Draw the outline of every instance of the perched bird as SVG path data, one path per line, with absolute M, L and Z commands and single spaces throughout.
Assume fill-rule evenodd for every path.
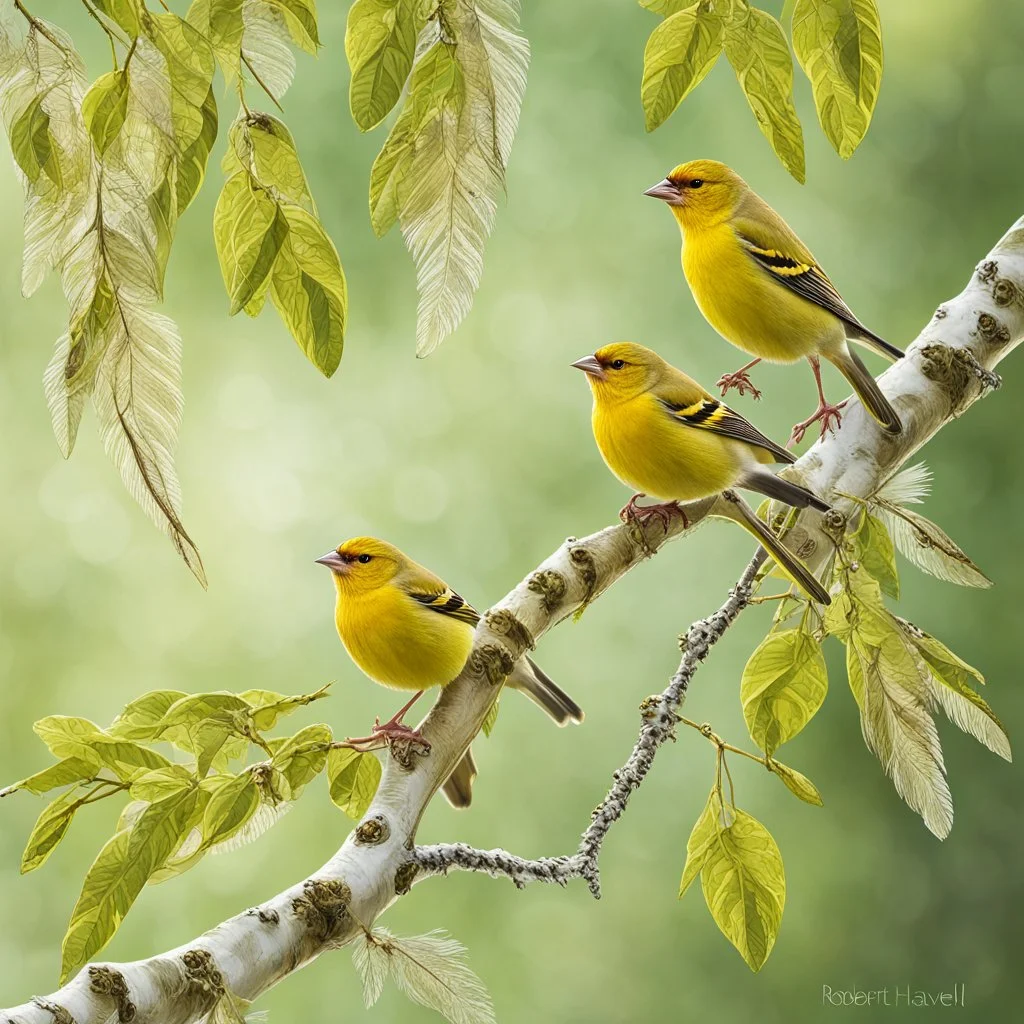
M 595 439 L 606 464 L 618 478 L 638 492 L 621 511 L 623 518 L 684 514 L 675 502 L 697 500 L 722 493 L 714 514 L 733 519 L 754 535 L 785 572 L 818 603 L 831 603 L 825 588 L 730 488 L 745 487 L 799 508 L 830 509 L 827 504 L 805 488 L 777 476 L 765 466 L 774 463 L 794 463 L 795 457 L 759 432 L 747 420 L 705 391 L 698 383 L 640 344 L 621 342 L 604 347 L 572 364 L 586 373 L 594 398 L 592 423 Z M 659 506 L 636 506 L 637 500 L 648 495 L 671 500 Z
M 746 373 L 760 360 L 790 364 L 805 356 L 810 362 L 818 388 L 819 405 L 814 414 L 794 427 L 791 443 L 799 442 L 809 426 L 820 419 L 822 435 L 841 422 L 841 407 L 826 401 L 821 382 L 819 359 L 823 357 L 838 368 L 872 416 L 891 434 L 901 433 L 900 420 L 867 368 L 848 344 L 849 338 L 892 360 L 902 358 L 904 353 L 866 328 L 851 311 L 805 245 L 780 216 L 725 164 L 710 160 L 697 160 L 682 164 L 644 194 L 667 202 L 683 234 L 682 266 L 698 307 L 714 329 L 732 344 L 756 358 L 739 370 L 718 380 L 723 397 L 732 386 L 760 397 Z
M 469 656 L 480 615 L 442 580 L 389 543 L 368 536 L 348 540 L 316 561 L 331 568 L 336 588 L 335 623 L 343 644 L 356 665 L 375 682 L 391 688 L 418 691 L 390 720 L 374 727 L 373 735 L 388 741 L 395 739 L 419 739 L 419 733 L 402 722 L 403 716 L 428 687 L 447 685 L 459 675 Z M 506 684 L 524 692 L 559 725 L 583 721 L 583 710 L 528 658 L 518 660 Z M 469 750 L 443 787 L 453 806 L 467 806 L 471 798 L 471 784 L 476 770 Z

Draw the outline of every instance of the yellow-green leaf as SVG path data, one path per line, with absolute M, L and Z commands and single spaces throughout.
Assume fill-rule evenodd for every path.
M 309 694 L 289 696 L 272 691 L 257 689 L 243 691 L 238 696 L 253 707 L 251 715 L 254 726 L 259 730 L 264 731 L 273 729 L 280 717 L 291 713 L 298 709 L 323 698 L 328 695 L 330 684 L 328 684 Z
M 640 6 L 655 13 L 664 17 L 668 17 L 685 8 L 693 5 L 693 0 L 639 0 Z
M 864 510 L 862 521 L 854 537 L 855 560 L 879 583 L 881 589 L 885 594 L 898 599 L 900 590 L 893 542 L 885 523 Z
M 641 95 L 648 131 L 654 130 L 668 118 L 682 101 L 703 79 L 713 66 L 722 50 L 723 36 L 723 19 L 703 0 L 667 17 L 652 33 L 645 47 Z
M 119 135 L 126 119 L 129 94 L 128 72 L 120 70 L 107 73 L 99 77 L 83 98 L 82 109 L 83 117 L 98 154 L 102 156 Z
M 710 842 L 701 872 L 702 885 L 708 908 L 720 929 L 754 971 L 760 970 L 772 950 L 781 923 L 786 891 L 782 857 L 774 840 L 763 824 L 736 807 L 732 823 L 727 827 L 719 827 L 714 841 Z
M 0 791 L 0 798 L 24 790 L 38 795 L 76 782 L 89 780 L 96 776 L 102 765 L 101 759 L 90 750 L 85 749 L 78 755 L 64 758 L 52 765 Z
M 166 767 L 153 770 L 140 775 L 132 781 L 129 792 L 133 799 L 149 802 L 154 802 L 195 786 L 199 780 L 183 765 L 173 764 Z
M 155 738 L 159 732 L 158 725 L 171 707 L 178 701 L 188 696 L 183 691 L 171 690 L 156 690 L 147 693 L 129 703 L 112 723 L 108 731 L 110 735 L 121 739 L 142 740 Z
M 973 689 L 972 682 L 985 683 L 980 672 L 965 662 L 938 640 L 906 620 L 896 619 L 901 628 L 927 664 L 934 683 L 933 691 L 935 698 L 951 721 L 1008 762 L 1012 760 L 1011 748 L 1005 728 L 986 701 Z
M 828 689 L 827 669 L 820 645 L 810 633 L 796 628 L 769 634 L 753 653 L 744 670 L 741 683 L 741 698 L 744 716 L 752 739 L 770 756 L 780 745 L 791 739 L 803 729 L 822 705 Z
M 880 17 L 875 0 L 796 0 L 792 17 L 792 39 L 797 59 L 812 83 L 815 105 L 823 131 L 839 155 L 845 159 L 851 156 L 867 132 L 878 96 L 882 72 L 883 58 Z
M 349 96 L 352 116 L 360 130 L 367 131 L 377 126 L 388 114 L 400 97 L 412 67 L 417 37 L 421 24 L 417 12 L 424 6 L 417 0 L 356 0 L 349 11 L 345 41 L 345 48 L 351 72 Z
M 11 126 L 9 136 L 13 156 L 28 179 L 35 184 L 44 173 L 58 188 L 62 185 L 58 146 L 50 130 L 50 118 L 42 104 L 46 94 L 40 93 L 33 98 Z
M 747 5 L 745 0 L 738 0 L 738 11 L 726 25 L 724 33 L 724 49 L 761 130 L 787 169 L 801 184 L 805 179 L 805 163 L 802 130 L 793 102 L 793 65 L 788 45 L 780 23 L 765 11 Z
M 823 801 L 819 792 L 813 783 L 801 773 L 777 761 L 772 761 L 771 769 L 794 795 L 805 802 L 817 806 L 823 806 Z
M 266 190 L 258 186 L 247 172 L 240 171 L 227 180 L 219 198 L 214 216 L 214 236 L 222 273 L 231 302 L 230 312 L 233 316 L 252 299 L 270 273 L 288 235 L 289 223 L 279 205 Z
M 318 30 L 315 0 L 267 0 L 268 3 L 282 14 L 293 42 L 304 50 L 315 55 L 320 44 Z
M 721 801 L 716 790 L 712 789 L 707 801 L 691 832 L 687 844 L 687 855 L 678 893 L 679 899 L 683 896 L 693 882 L 699 875 L 708 857 L 711 844 L 716 840 L 721 814 Z
M 373 801 L 382 773 L 381 764 L 373 753 L 357 751 L 345 748 L 334 748 L 328 752 L 327 769 L 331 801 L 355 822 L 361 819 Z
M 318 724 L 309 726 L 290 737 L 275 751 L 272 763 L 273 767 L 279 771 L 288 788 L 284 795 L 286 799 L 296 799 L 304 787 L 323 770 L 326 762 L 327 749 L 332 741 L 332 732 L 326 725 Z
M 177 206 L 179 216 L 192 203 L 203 182 L 209 157 L 218 133 L 218 112 L 213 88 L 211 86 L 201 107 L 202 127 L 199 134 L 178 160 L 177 173 L 175 183 Z
M 217 780 L 217 784 L 210 789 L 211 795 L 204 812 L 202 831 L 203 835 L 203 848 L 227 841 L 239 832 L 255 814 L 260 804 L 259 788 L 252 771 L 246 770 L 237 775 Z
M 240 67 L 242 40 L 245 28 L 243 13 L 243 0 L 193 0 L 186 17 L 187 21 L 209 37 L 215 54 L 226 76 L 233 77 L 239 73 Z
M 140 28 L 139 7 L 139 0 L 91 0 L 92 5 L 109 18 L 131 36 L 138 36 Z
M 313 212 L 313 201 L 306 177 L 301 165 L 292 135 L 282 121 L 271 115 L 261 113 L 238 121 L 231 127 L 230 140 L 235 154 L 241 166 L 248 170 L 261 185 Z
M 61 985 L 65 982 L 111 939 L 144 885 L 174 851 L 190 830 L 199 798 L 198 790 L 186 790 L 148 805 L 132 827 L 117 832 L 103 847 L 87 874 L 62 947 Z
M 301 207 L 288 205 L 281 208 L 287 224 L 288 234 L 274 267 L 271 282 L 271 297 L 285 324 L 309 360 L 326 376 L 330 377 L 338 367 L 342 356 L 348 304 L 346 281 L 336 249 L 318 220 Z
M 20 871 L 23 875 L 42 866 L 65 835 L 76 812 L 80 806 L 83 798 L 76 788 L 60 796 L 48 805 L 40 814 L 31 832 L 22 856 Z

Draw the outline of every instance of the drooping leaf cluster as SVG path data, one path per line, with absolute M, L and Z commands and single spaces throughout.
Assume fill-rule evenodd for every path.
M 823 705 L 828 691 L 828 673 L 821 645 L 831 635 L 845 644 L 848 683 L 859 711 L 864 740 L 893 781 L 897 792 L 938 838 L 946 838 L 953 824 L 953 807 L 935 718 L 938 712 L 1004 759 L 1012 759 L 1006 730 L 976 687 L 985 682 L 981 674 L 933 636 L 886 608 L 885 597 L 898 599 L 900 590 L 896 551 L 934 577 L 967 586 L 986 587 L 991 583 L 944 531 L 907 505 L 919 504 L 930 488 L 930 474 L 922 464 L 901 472 L 858 508 L 838 542 L 834 563 L 824 571 L 832 576 L 833 604 L 822 610 L 790 592 L 783 596 L 770 633 L 749 658 L 740 683 L 740 699 L 750 736 L 765 756 L 745 755 L 775 772 L 793 793 L 809 803 L 822 803 L 811 780 L 773 759 L 778 748 L 799 734 Z M 765 828 L 736 807 L 730 785 L 727 799 L 720 780 L 726 751 L 720 746 L 717 784 L 691 836 L 680 896 L 699 873 L 713 919 L 753 969 L 758 970 L 771 950 L 781 919 L 785 886 L 780 853 Z M 781 513 L 776 525 L 784 529 L 793 513 Z
M 145 885 L 162 882 L 193 867 L 209 853 L 230 851 L 259 837 L 288 811 L 310 782 L 326 769 L 332 802 L 357 821 L 372 801 L 382 772 L 375 754 L 335 745 L 330 727 L 316 723 L 286 737 L 266 737 L 282 717 L 327 695 L 326 687 L 313 693 L 293 696 L 262 690 L 189 694 L 172 690 L 152 691 L 129 703 L 105 730 L 83 717 L 50 716 L 37 722 L 34 729 L 57 760 L 50 766 L 0 792 L 0 797 L 23 791 L 39 794 L 62 791 L 41 813 L 28 839 L 22 861 L 23 873 L 41 867 L 57 847 L 82 807 L 115 797 L 126 800 L 114 832 L 88 870 L 63 943 L 61 980 L 71 976 L 109 941 Z
M 374 129 L 401 100 L 400 111 L 373 166 L 370 181 L 370 215 L 375 232 L 382 237 L 397 221 L 415 262 L 420 297 L 417 330 L 417 353 L 427 356 L 457 327 L 468 311 L 482 274 L 484 244 L 492 228 L 522 103 L 529 57 L 529 44 L 518 31 L 519 0 L 356 0 L 349 12 L 345 46 L 351 70 L 350 105 L 355 122 L 363 131 Z
M 57 26 L 24 11 L 23 19 L 6 13 L 0 28 L 0 109 L 25 193 L 23 293 L 32 295 L 52 268 L 59 274 L 68 304 L 68 325 L 43 376 L 56 439 L 66 458 L 73 450 L 87 399 L 91 400 L 103 442 L 130 493 L 170 539 L 195 576 L 206 585 L 200 554 L 182 523 L 180 491 L 173 458 L 182 416 L 181 341 L 176 323 L 157 311 L 178 222 L 198 194 L 219 129 L 214 74 L 218 61 L 227 81 L 237 87 L 243 110 L 232 126 L 227 182 L 217 210 L 215 237 L 233 312 L 241 308 L 255 316 L 268 292 L 290 332 L 313 363 L 329 376 L 341 358 L 347 305 L 345 281 L 337 253 L 318 219 L 289 132 L 278 119 L 252 111 L 245 102 L 245 81 L 257 81 L 276 104 L 295 72 L 291 44 L 315 54 L 318 43 L 315 0 L 194 0 L 184 17 L 167 10 L 152 12 L 143 0 L 90 0 L 87 6 L 109 38 L 114 67 L 90 84 L 73 40 Z
M 769 13 L 743 0 L 639 0 L 641 5 L 664 18 L 651 35 L 645 48 L 641 95 L 648 131 L 658 128 L 701 81 L 724 52 L 760 128 L 785 167 L 802 183 L 805 178 L 803 131 L 793 102 L 793 60 L 783 25 Z M 880 19 L 875 0 L 796 0 L 790 7 L 792 49 L 811 84 L 820 126 L 838 154 L 847 160 L 866 135 L 878 96 L 883 62 Z

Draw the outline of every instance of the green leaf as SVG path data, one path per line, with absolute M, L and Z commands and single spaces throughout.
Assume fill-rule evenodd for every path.
M 345 748 L 332 748 L 327 754 L 327 776 L 329 781 L 331 801 L 353 820 L 358 822 L 372 804 L 382 773 L 381 764 L 373 753 L 357 751 Z
M 88 872 L 63 942 L 60 984 L 64 983 L 109 941 L 145 884 L 174 851 L 192 827 L 192 818 L 199 800 L 199 790 L 186 790 L 148 805 L 132 828 L 117 832 L 102 849 Z
M 110 736 L 89 720 L 66 716 L 49 716 L 35 723 L 33 728 L 55 756 L 61 758 L 80 758 L 91 762 L 95 757 L 122 781 L 129 781 L 143 771 L 167 766 L 170 762 L 161 755 L 134 742 L 118 740 Z
M 282 207 L 287 234 L 274 267 L 271 282 L 271 297 L 283 321 L 309 360 L 328 378 L 336 371 L 342 357 L 348 302 L 346 281 L 336 249 L 317 218 L 300 207 L 288 205 Z
M 131 784 L 130 794 L 133 799 L 149 802 L 155 802 L 187 789 L 194 788 L 198 781 L 183 765 L 171 765 L 165 768 L 155 769 L 136 778 Z
M 499 711 L 500 698 L 495 698 L 488 710 L 482 723 L 481 728 L 485 736 L 489 737 L 493 730 L 497 720 Z
M 952 826 L 953 811 L 938 734 L 931 713 L 934 697 L 930 674 L 925 663 L 893 617 L 882 607 L 880 594 L 874 608 L 862 601 L 867 611 L 855 624 L 847 640 L 847 668 L 850 685 L 860 709 L 862 730 L 866 744 L 876 755 L 903 800 L 922 817 L 926 826 L 939 838 L 946 838 Z
M 878 95 L 882 73 L 883 55 L 880 18 L 875 0 L 796 0 L 792 15 L 792 39 L 797 58 L 812 84 L 815 105 L 823 131 L 840 156 L 848 160 L 867 133 Z
M 139 5 L 139 0 L 91 0 L 93 6 L 108 17 L 116 24 L 132 37 L 137 36 L 140 30 Z
M 176 142 L 179 149 L 185 151 L 202 135 L 205 123 L 204 105 L 211 90 L 215 67 L 215 57 L 207 36 L 187 21 L 172 13 L 152 15 L 146 20 L 147 34 L 166 62 L 171 98 L 171 112 Z
M 896 547 L 906 558 L 923 571 L 937 578 L 964 586 L 987 588 L 992 586 L 992 582 L 941 528 L 916 512 L 884 500 L 877 502 L 880 516 L 887 525 Z
M 781 780 L 791 792 L 804 802 L 821 807 L 823 802 L 819 792 L 813 783 L 801 773 L 777 761 L 772 760 L 771 769 Z
M 710 847 L 716 841 L 722 809 L 720 797 L 716 790 L 712 789 L 707 801 L 691 832 L 687 844 L 687 855 L 677 897 L 682 897 L 700 873 L 708 859 Z
M 177 204 L 179 215 L 192 203 L 203 182 L 209 157 L 218 133 L 218 114 L 214 91 L 212 86 L 201 106 L 202 127 L 198 136 L 181 156 L 178 162 L 175 184 Z
M 129 92 L 128 73 L 120 70 L 107 73 L 98 78 L 85 96 L 82 103 L 82 114 L 98 155 L 102 157 L 121 132 L 127 115 Z
M 230 312 L 233 316 L 251 300 L 270 273 L 288 235 L 289 225 L 279 205 L 266 190 L 258 186 L 247 172 L 242 171 L 228 179 L 220 195 L 214 215 L 214 236 L 222 273 L 231 303 Z
M 238 75 L 240 68 L 242 42 L 245 26 L 243 15 L 243 0 L 194 0 L 186 16 L 187 21 L 209 37 L 215 54 L 228 80 Z
M 879 519 L 864 510 L 862 521 L 854 537 L 854 557 L 868 573 L 877 580 L 883 592 L 898 600 L 900 589 L 893 542 L 886 525 Z
M 782 858 L 774 839 L 761 823 L 737 807 L 730 825 L 718 828 L 715 840 L 709 842 L 701 873 L 702 885 L 706 902 L 716 924 L 754 971 L 760 970 L 772 950 L 781 923 L 786 891 Z
M 349 97 L 352 116 L 360 130 L 368 131 L 380 124 L 398 101 L 412 68 L 417 36 L 422 23 L 416 12 L 423 6 L 416 0 L 356 0 L 349 11 L 345 40 L 345 48 L 351 72 Z
M 827 669 L 820 645 L 811 634 L 800 629 L 790 629 L 769 634 L 753 653 L 744 670 L 741 683 L 741 698 L 744 716 L 752 739 L 770 756 L 778 747 L 798 734 L 818 711 L 826 697 L 828 686 Z
M 42 105 L 45 95 L 41 93 L 34 97 L 11 126 L 9 136 L 13 156 L 28 179 L 35 184 L 44 173 L 60 189 L 63 180 L 61 172 L 58 146 L 51 132 L 50 117 Z
M 291 133 L 282 121 L 271 115 L 261 113 L 235 122 L 230 133 L 230 141 L 240 165 L 251 173 L 259 184 L 303 207 L 312 213 L 314 209 L 312 197 Z
M 203 836 L 203 848 L 227 841 L 238 833 L 249 821 L 260 806 L 259 788 L 252 771 L 246 770 L 237 775 L 225 778 L 218 778 L 210 791 L 211 796 L 204 813 L 202 830 Z
M 937 639 L 905 620 L 897 618 L 897 622 L 928 666 L 934 684 L 933 691 L 935 698 L 953 723 L 1007 761 L 1012 761 L 1011 747 L 1005 728 L 986 701 L 973 688 L 972 682 L 983 684 L 984 680 L 980 672 L 962 660 Z
M 293 42 L 308 53 L 315 55 L 320 45 L 318 30 L 315 0 L 267 0 L 268 3 L 282 14 Z
M 824 624 L 827 633 L 845 642 L 856 628 L 862 639 L 877 643 L 884 641 L 891 628 L 879 585 L 866 571 L 850 571 L 843 577 L 844 587 L 825 611 Z
M 382 238 L 396 221 L 401 203 L 400 194 L 412 164 L 415 140 L 419 134 L 426 134 L 427 126 L 439 121 L 447 108 L 457 114 L 462 102 L 464 83 L 462 72 L 451 48 L 439 41 L 431 46 L 415 65 L 409 84 L 409 91 L 401 112 L 371 170 L 370 193 L 370 208 L 372 225 L 377 236 Z
M 102 761 L 93 751 L 85 749 L 78 755 L 64 758 L 56 763 L 0 791 L 0 798 L 22 790 L 38 795 L 77 782 L 90 780 L 95 777 L 102 767 Z
M 639 5 L 663 17 L 668 17 L 685 8 L 693 5 L 693 0 L 639 0 Z
M 329 683 L 312 693 L 293 696 L 288 696 L 272 691 L 253 689 L 241 692 L 239 696 L 253 707 L 251 716 L 255 728 L 261 731 L 270 730 L 276 725 L 280 717 L 290 714 L 296 710 L 328 696 Z
M 723 45 L 723 19 L 702 0 L 666 18 L 652 33 L 645 47 L 641 95 L 648 131 L 653 131 L 665 121 L 682 101 L 703 79 L 717 60 Z
M 156 690 L 147 693 L 129 703 L 108 728 L 108 734 L 118 738 L 130 740 L 144 740 L 156 738 L 160 732 L 160 724 L 170 707 L 178 701 L 187 697 L 184 692 L 175 690 Z
M 794 177 L 803 184 L 805 178 L 805 163 L 802 131 L 792 98 L 793 74 L 792 58 L 781 25 L 770 14 L 747 5 L 745 0 L 738 0 L 738 10 L 726 26 L 724 34 L 724 49 L 761 130 L 782 162 Z
M 305 728 L 286 740 L 274 753 L 272 764 L 281 774 L 288 788 L 284 795 L 286 799 L 296 799 L 304 787 L 324 769 L 327 757 L 327 749 L 332 741 L 332 732 L 326 725 L 313 725 Z
M 177 701 L 168 709 L 160 723 L 158 736 L 165 736 L 169 730 L 179 727 L 191 728 L 206 720 L 212 720 L 224 724 L 231 724 L 234 713 L 245 714 L 251 709 L 249 703 L 239 696 L 225 691 L 217 691 L 186 696 Z
M 23 853 L 20 867 L 21 873 L 25 874 L 42 866 L 65 835 L 76 812 L 82 804 L 82 797 L 76 788 L 60 796 L 46 807 L 39 816 L 32 830 Z

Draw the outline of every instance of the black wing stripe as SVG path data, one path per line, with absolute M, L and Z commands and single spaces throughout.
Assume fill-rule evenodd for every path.
M 728 407 L 715 400 L 709 400 L 704 402 L 700 408 L 693 412 L 695 406 L 685 406 L 668 402 L 662 403 L 675 422 L 705 430 L 766 449 L 774 455 L 777 462 L 790 464 L 796 461 L 793 455 L 763 434 L 743 417 Z
M 445 591 L 441 593 L 409 593 L 411 597 L 433 611 L 444 614 L 474 626 L 479 622 L 480 617 L 476 610 L 459 595 L 452 591 Z

